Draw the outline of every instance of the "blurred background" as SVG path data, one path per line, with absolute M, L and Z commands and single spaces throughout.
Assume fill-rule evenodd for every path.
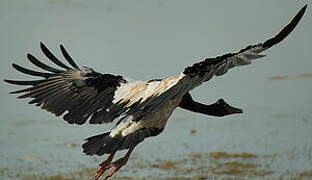
M 181 73 L 185 67 L 205 58 L 237 51 L 251 44 L 255 44 L 272 37 L 283 28 L 308 1 L 304 0 L 264 0 L 260 1 L 242 0 L 231 1 L 225 0 L 196 1 L 178 0 L 135 0 L 131 1 L 109 0 L 93 0 L 89 1 L 77 0 L 0 0 L 0 71 L 2 79 L 23 79 L 27 78 L 11 68 L 12 61 L 30 68 L 34 67 L 26 60 L 26 53 L 30 53 L 48 63 L 39 47 L 40 40 L 46 44 L 55 55 L 62 57 L 58 46 L 62 43 L 80 66 L 86 65 L 100 72 L 118 74 L 141 80 L 167 77 Z M 222 118 L 210 117 L 177 109 L 162 134 L 154 138 L 149 138 L 139 145 L 128 164 L 114 178 L 119 179 L 307 179 L 312 178 L 312 55 L 312 14 L 311 7 L 308 7 L 306 14 L 294 32 L 279 45 L 265 52 L 268 56 L 256 61 L 250 66 L 234 69 L 224 76 L 215 78 L 191 92 L 196 100 L 209 104 L 222 97 L 232 105 L 243 109 L 245 113 Z M 28 100 L 16 100 L 14 96 L 7 93 L 19 88 L 2 82 L 0 90 L 1 104 L 0 115 L 0 179 L 43 179 L 56 180 L 89 179 L 98 165 L 105 157 L 85 157 L 80 146 L 84 138 L 110 129 L 112 125 L 69 125 L 59 117 L 54 116 L 31 105 L 27 105 Z

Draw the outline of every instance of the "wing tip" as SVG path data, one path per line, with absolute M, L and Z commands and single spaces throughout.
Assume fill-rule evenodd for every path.
M 21 85 L 21 81 L 13 80 L 7 79 L 3 79 L 3 81 L 9 84 L 17 85 Z M 10 93 L 11 95 L 11 92 Z
M 28 53 L 26 55 L 27 59 L 33 59 L 34 57 L 32 54 Z
M 11 83 L 8 81 L 11 81 L 7 79 L 3 79 L 4 82 L 9 83 Z
M 42 41 L 40 41 L 40 48 L 42 48 L 46 47 Z
M 16 63 L 12 63 L 11 66 L 16 69 L 16 68 L 18 65 Z
M 262 45 L 265 48 L 269 48 L 279 43 L 285 39 L 297 26 L 305 13 L 305 12 L 307 8 L 308 4 L 307 4 L 302 8 L 301 8 L 299 12 L 296 15 L 290 22 L 290 23 L 285 26 L 276 36 L 264 42 Z
M 80 70 L 79 66 L 77 65 L 73 59 L 69 54 L 65 48 L 63 44 L 60 44 L 60 48 L 61 52 L 62 53 L 64 57 L 71 66 L 76 69 Z
M 302 9 L 305 11 L 307 8 L 308 4 L 306 4 Z
M 297 14 L 294 19 L 297 17 L 299 20 L 300 22 L 300 20 L 305 13 L 306 10 L 308 6 L 308 4 L 307 4 L 302 8 L 301 9 Z
M 8 79 L 3 79 L 3 81 L 9 84 L 14 84 L 10 82 L 13 81 Z M 19 92 L 17 91 L 13 91 L 9 92 L 9 94 L 15 94 Z
M 17 80 L 3 79 L 3 81 L 9 84 L 12 84 L 17 85 L 18 81 Z

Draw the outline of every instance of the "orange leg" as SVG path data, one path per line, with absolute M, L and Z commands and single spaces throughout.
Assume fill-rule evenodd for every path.
M 111 162 L 108 168 L 108 169 L 112 169 L 111 170 L 107 175 L 105 178 L 105 180 L 106 180 L 111 177 L 122 167 L 126 164 L 134 148 L 135 147 L 133 147 L 129 149 L 125 156 L 112 163 Z
M 115 154 L 116 153 L 111 153 L 113 154 L 110 154 L 108 158 L 100 164 L 95 175 L 94 176 L 93 180 L 98 180 L 101 175 L 108 169 Z

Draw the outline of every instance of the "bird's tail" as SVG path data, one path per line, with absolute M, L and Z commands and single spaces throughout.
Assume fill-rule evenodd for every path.
M 162 132 L 163 129 L 153 128 L 143 128 L 135 132 L 124 137 L 112 137 L 110 136 L 110 132 L 108 132 L 90 137 L 86 139 L 87 142 L 82 145 L 83 149 L 83 152 L 87 155 L 96 155 L 101 156 L 105 154 L 110 154 L 120 150 L 128 149 L 135 146 L 144 140 L 146 137 L 155 136 Z
M 86 139 L 87 142 L 82 145 L 83 149 L 83 152 L 87 155 L 103 155 L 107 153 L 110 153 L 115 152 L 118 147 L 118 146 L 120 139 L 121 138 L 113 138 L 109 136 L 110 132 L 105 132 L 107 133 L 104 133 L 90 137 Z

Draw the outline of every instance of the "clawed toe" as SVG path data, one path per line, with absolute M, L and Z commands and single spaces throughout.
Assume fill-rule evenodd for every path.
M 108 170 L 110 170 L 107 175 L 106 175 L 104 179 L 106 180 L 114 175 L 120 168 L 126 164 L 129 158 L 131 153 L 133 150 L 135 146 L 129 149 L 125 156 L 121 158 L 114 162 L 112 162 L 112 160 L 114 156 L 114 154 L 111 154 L 108 158 L 108 159 L 104 161 L 104 162 L 100 164 L 98 169 L 93 179 L 94 180 L 98 180 L 100 176 L 101 176 Z
M 121 167 L 115 166 L 111 166 L 111 168 L 110 166 L 111 170 L 106 176 L 104 179 L 106 180 L 111 177 L 114 175 L 112 174 L 114 174 L 122 167 L 120 166 Z
M 107 175 L 106 175 L 104 179 L 106 180 L 114 175 L 120 168 L 126 164 L 127 160 L 122 158 L 114 162 L 107 162 L 100 164 L 99 168 L 97 170 L 96 174 L 94 176 L 93 180 L 97 180 L 108 170 L 110 170 Z
M 110 168 L 112 163 L 111 162 L 114 156 L 114 152 L 113 154 L 110 154 L 108 158 L 100 164 L 93 178 L 93 180 L 98 180 L 105 172 L 107 170 Z
M 104 164 L 102 163 L 97 170 L 96 174 L 94 176 L 93 180 L 98 180 L 100 176 L 102 176 L 108 168 L 111 163 Z

